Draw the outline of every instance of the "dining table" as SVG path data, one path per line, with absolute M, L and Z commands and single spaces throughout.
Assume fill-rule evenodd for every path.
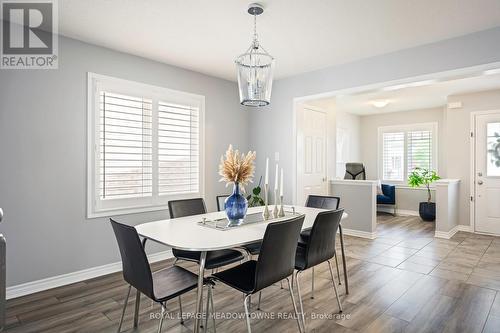
M 243 251 L 243 246 L 263 239 L 268 223 L 290 219 L 300 215 L 304 215 L 303 231 L 312 227 L 318 213 L 327 210 L 316 208 L 297 206 L 284 206 L 285 216 L 249 223 L 244 222 L 239 225 L 228 228 L 220 228 L 210 227 L 210 221 L 221 221 L 225 219 L 225 212 L 221 211 L 170 219 L 152 221 L 136 225 L 135 227 L 139 235 L 145 239 L 176 249 L 200 252 L 197 292 L 195 312 L 194 332 L 199 333 L 205 269 L 207 252 L 216 250 L 229 249 L 235 249 Z M 247 216 L 256 215 L 263 212 L 264 207 L 250 207 L 247 212 Z M 341 233 L 341 247 L 343 258 L 345 280 L 347 284 L 347 274 L 343 244 L 343 237 Z M 342 221 L 347 217 L 347 213 L 343 213 Z

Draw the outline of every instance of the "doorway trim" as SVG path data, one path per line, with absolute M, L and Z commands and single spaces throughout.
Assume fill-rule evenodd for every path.
M 301 107 L 306 108 L 310 110 L 323 113 L 329 118 L 329 114 L 328 110 L 323 109 L 319 107 L 312 106 L 307 104 L 307 101 L 315 100 L 320 98 L 295 98 L 293 104 L 293 139 L 293 161 L 292 165 L 293 179 L 292 187 L 293 195 L 293 204 L 298 205 L 304 205 L 298 202 L 298 154 L 297 156 L 298 140 L 297 135 L 299 131 L 299 127 L 297 123 L 298 108 Z M 325 161 L 327 184 L 327 195 L 329 192 L 329 185 L 328 187 L 329 179 L 329 153 L 328 155 L 329 147 L 329 142 L 328 138 L 331 132 L 327 123 L 326 129 L 325 154 Z
M 476 232 L 475 228 L 476 221 L 475 220 L 475 212 L 476 198 L 475 194 L 476 176 L 475 170 L 476 152 L 476 116 L 481 115 L 493 114 L 500 113 L 500 109 L 496 110 L 471 111 L 470 115 L 470 180 L 469 184 L 470 188 L 469 190 L 470 202 L 470 228 L 472 233 L 487 234 L 489 233 Z

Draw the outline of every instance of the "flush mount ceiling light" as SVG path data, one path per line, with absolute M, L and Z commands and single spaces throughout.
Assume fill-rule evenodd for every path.
M 237 68 L 238 81 L 240 100 L 241 105 L 256 107 L 266 106 L 270 103 L 274 66 L 274 58 L 259 44 L 256 25 L 257 15 L 263 14 L 264 10 L 263 6 L 257 3 L 251 3 L 248 8 L 248 13 L 254 16 L 254 29 L 253 40 L 246 52 L 237 57 L 235 61 Z
M 386 107 L 389 103 L 389 100 L 375 100 L 371 102 L 372 105 L 377 108 L 382 108 Z

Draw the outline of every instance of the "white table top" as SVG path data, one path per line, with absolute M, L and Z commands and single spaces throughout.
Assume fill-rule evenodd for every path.
M 256 223 L 238 227 L 228 230 L 219 230 L 199 225 L 203 217 L 210 219 L 219 219 L 225 216 L 225 212 L 214 212 L 205 214 L 185 217 L 167 220 L 161 220 L 140 224 L 135 227 L 139 235 L 162 244 L 178 249 L 194 251 L 209 251 L 223 249 L 234 248 L 263 239 L 268 222 Z M 318 213 L 325 210 L 323 209 L 295 206 L 296 213 L 301 213 L 305 214 L 305 218 L 302 229 L 311 228 Z M 254 207 L 248 209 L 248 214 L 259 212 L 263 212 L 263 207 Z M 291 210 L 291 206 L 285 206 L 285 210 Z M 344 213 L 342 219 L 346 218 L 348 214 Z

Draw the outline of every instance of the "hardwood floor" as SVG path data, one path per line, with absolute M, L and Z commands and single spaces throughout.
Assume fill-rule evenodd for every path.
M 310 299 L 311 285 L 309 271 L 302 275 L 301 284 L 308 332 L 500 332 L 500 238 L 459 232 L 450 240 L 434 239 L 434 223 L 425 223 L 414 217 L 380 215 L 378 219 L 378 238 L 374 240 L 346 237 L 350 294 L 345 296 L 343 285 L 339 287 L 344 312 L 339 316 L 327 264 L 316 267 L 315 298 Z M 94 279 L 8 301 L 7 310 L 7 332 L 115 332 L 127 290 L 120 273 Z M 288 292 L 275 285 L 263 291 L 261 311 L 256 310 L 257 297 L 253 298 L 252 332 L 280 332 L 297 331 L 296 322 L 292 316 L 293 310 Z M 214 298 L 218 318 L 216 322 L 218 332 L 246 332 L 242 295 L 218 283 L 215 289 Z M 123 332 L 157 332 L 159 308 L 143 297 L 141 302 L 139 328 L 134 330 L 132 326 L 133 303 L 136 297 L 130 297 Z M 192 330 L 193 320 L 188 318 L 183 326 L 178 323 L 178 301 L 168 304 L 171 317 L 165 321 L 163 332 L 188 332 Z M 186 314 L 194 310 L 195 292 L 183 296 L 183 308 Z M 153 264 L 154 270 L 163 267 L 171 262 Z M 184 267 L 196 268 L 189 264 Z

